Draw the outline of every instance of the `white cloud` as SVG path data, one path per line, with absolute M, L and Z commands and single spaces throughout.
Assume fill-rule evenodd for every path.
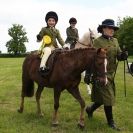
M 42 26 L 46 26 L 45 19 L 45 14 L 49 11 L 51 10 L 56 11 L 59 17 L 59 21 L 56 27 L 57 28 L 59 29 L 64 40 L 65 40 L 66 36 L 65 30 L 69 25 L 68 21 L 70 17 L 74 16 L 78 19 L 77 27 L 79 30 L 80 37 L 84 33 L 88 31 L 88 28 L 95 29 L 95 31 L 99 23 L 100 25 L 102 21 L 107 18 L 111 18 L 117 21 L 118 16 L 122 17 L 122 18 L 126 16 L 131 16 L 132 18 L 133 7 L 132 9 L 133 1 L 131 0 L 123 0 L 115 1 L 110 5 L 106 4 L 106 6 L 102 5 L 102 1 L 99 1 L 99 4 L 96 0 L 97 5 L 91 5 L 88 1 L 88 5 L 83 5 L 82 1 L 77 2 L 74 4 L 69 3 L 70 1 L 63 3 L 63 1 L 52 1 L 50 2 L 46 0 L 40 1 L 42 0 L 22 0 L 24 1 L 18 0 L 3 0 L 5 1 L 0 1 L 0 37 L 1 35 L 0 44 L 0 50 L 1 50 L 6 53 L 6 49 L 5 45 L 8 40 L 9 42 L 8 29 L 15 23 L 23 25 L 26 30 L 28 38 L 29 38 L 29 43 L 26 44 L 27 50 L 28 51 L 35 50 L 39 48 L 40 44 L 36 43 L 36 36 L 40 30 Z

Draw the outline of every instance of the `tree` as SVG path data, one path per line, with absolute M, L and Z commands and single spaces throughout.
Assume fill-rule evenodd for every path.
M 13 27 L 12 27 L 8 29 L 8 33 L 11 37 L 11 41 L 10 39 L 6 44 L 7 49 L 9 53 L 12 53 L 16 55 L 19 54 L 24 53 L 26 52 L 26 48 L 24 43 L 29 41 L 28 40 L 28 39 L 26 35 L 27 33 L 26 34 L 25 30 L 22 25 L 17 24 L 13 24 Z
M 124 17 L 122 21 L 119 17 L 118 21 L 118 25 L 120 29 L 118 30 L 117 35 L 118 40 L 121 48 L 123 48 L 125 46 L 128 51 L 128 52 L 130 55 L 133 54 L 133 18 L 131 17 L 125 17 L 125 19 Z

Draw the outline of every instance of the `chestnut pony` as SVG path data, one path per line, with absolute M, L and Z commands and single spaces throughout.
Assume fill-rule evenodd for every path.
M 58 125 L 58 120 L 57 116 L 59 105 L 59 101 L 61 93 L 65 88 L 69 93 L 71 93 L 74 98 L 80 103 L 81 108 L 79 120 L 78 124 L 82 129 L 84 126 L 84 114 L 85 104 L 84 99 L 80 96 L 79 86 L 81 78 L 81 73 L 89 67 L 90 67 L 92 72 L 94 71 L 98 73 L 95 75 L 99 81 L 100 81 L 104 84 L 106 84 L 107 78 L 105 72 L 106 74 L 106 64 L 105 66 L 106 58 L 106 51 L 103 49 L 88 48 L 84 48 L 84 49 L 83 49 L 61 50 L 56 57 L 57 58 L 53 61 L 53 66 L 50 74 L 46 77 L 42 77 L 38 71 L 39 69 L 40 63 L 40 59 L 38 55 L 34 53 L 31 54 L 26 57 L 23 63 L 22 72 L 22 83 L 21 102 L 20 107 L 18 111 L 22 113 L 24 109 L 24 98 L 27 97 L 32 97 L 34 94 L 34 82 L 36 82 L 38 86 L 36 93 L 37 111 L 39 115 L 42 115 L 42 113 L 40 105 L 40 97 L 44 87 L 49 87 L 54 89 L 54 110 L 52 122 L 53 125 Z M 51 58 L 50 57 L 47 64 L 51 64 Z

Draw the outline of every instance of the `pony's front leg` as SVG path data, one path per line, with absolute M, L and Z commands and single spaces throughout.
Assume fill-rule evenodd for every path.
M 83 102 L 82 106 L 80 102 L 81 108 L 80 116 L 79 120 L 78 125 L 80 128 L 84 128 L 85 124 L 84 126 L 84 108 L 86 107 L 83 107 L 83 103 L 85 106 L 84 100 L 81 102 Z
M 43 91 L 43 87 L 39 86 L 38 87 L 38 88 L 36 92 L 36 96 L 37 108 L 37 113 L 39 116 L 43 116 L 44 115 L 41 110 L 40 104 L 40 100 L 41 92 Z
M 79 89 L 80 88 L 77 87 L 73 88 L 67 89 L 69 92 L 70 93 L 77 99 L 80 104 L 81 108 L 80 116 L 79 120 L 78 125 L 80 128 L 84 128 L 85 124 L 84 126 L 84 114 L 85 106 L 85 102 L 82 98 L 80 94 Z
M 21 100 L 20 107 L 18 110 L 19 113 L 22 113 L 24 109 L 24 96 L 21 96 Z
M 59 124 L 58 121 L 58 112 L 59 104 L 60 94 L 61 96 L 61 92 L 60 89 L 59 91 L 57 87 L 57 90 L 55 87 L 54 90 L 54 109 L 52 121 L 52 126 L 57 126 Z

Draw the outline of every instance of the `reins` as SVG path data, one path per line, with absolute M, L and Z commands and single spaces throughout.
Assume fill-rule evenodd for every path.
M 101 58 L 105 58 L 107 57 L 102 57 L 98 55 L 95 55 L 92 59 L 92 61 L 91 66 L 87 69 L 89 70 L 90 80 L 91 80 L 90 83 L 94 84 L 94 82 L 95 82 L 99 82 L 98 78 L 96 81 L 95 77 L 100 76 L 98 77 L 102 77 L 108 74 L 106 73 L 108 72 L 98 72 L 93 70 L 97 70 L 95 68 L 96 66 L 95 65 L 96 57 Z M 95 78 L 95 81 L 94 80 Z
M 126 74 L 125 69 L 125 61 L 126 61 L 128 70 L 132 77 L 133 77 L 133 74 L 130 69 L 128 64 L 128 60 L 127 60 L 128 59 L 124 60 L 124 90 L 125 98 L 127 93 L 126 92 L 126 77 L 125 72 Z M 114 81 L 116 73 L 118 67 L 119 61 L 118 61 L 116 65 L 115 74 L 114 72 L 113 81 Z
M 133 77 L 133 74 L 130 69 L 128 63 L 129 65 L 128 60 L 126 60 L 128 70 L 132 77 Z
M 108 74 L 106 73 L 108 72 L 96 72 L 96 75 L 102 77 Z M 103 58 L 103 59 L 107 57 L 102 57 L 102 56 L 96 55 L 94 58 L 95 59 L 96 58 L 96 56 L 99 58 Z M 94 62 L 96 61 L 94 59 Z
M 90 44 L 87 45 L 83 43 L 82 43 L 79 41 L 77 41 L 77 43 L 81 43 L 80 44 L 88 47 L 89 45 Z
M 92 32 L 90 28 L 89 27 L 90 37 L 89 35 L 90 43 L 91 44 L 85 44 L 81 42 L 78 40 L 77 42 L 84 46 L 91 47 L 93 46 L 93 41 L 94 37 L 92 37 Z

